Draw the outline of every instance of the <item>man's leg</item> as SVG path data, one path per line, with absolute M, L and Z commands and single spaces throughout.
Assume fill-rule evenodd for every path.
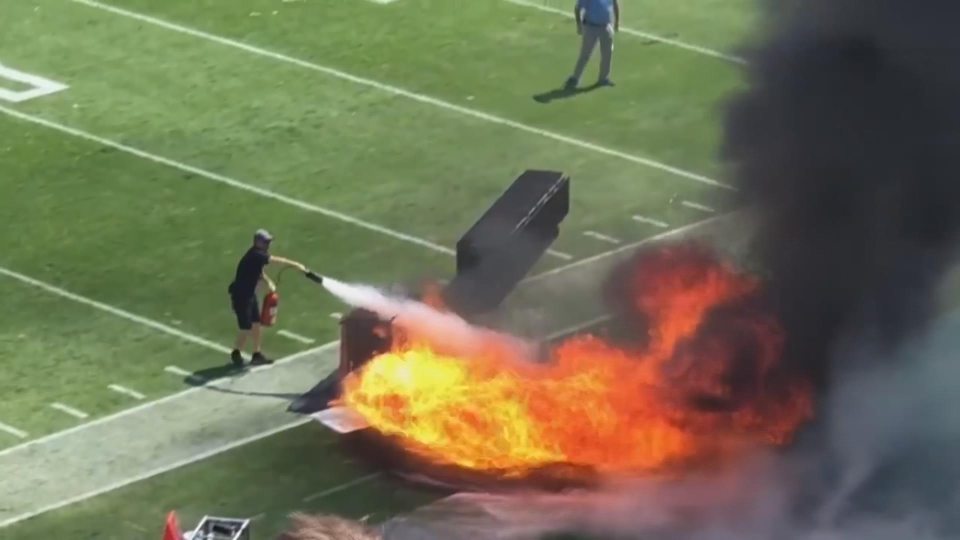
M 583 25 L 582 30 L 582 37 L 580 53 L 573 73 L 567 81 L 567 86 L 571 88 L 576 87 L 591 56 L 599 36 L 598 32 L 599 28 L 594 26 L 587 25 Z
M 255 354 L 261 353 L 261 325 L 258 323 L 252 323 L 251 336 L 253 352 Z
M 240 329 L 237 334 L 234 345 L 234 350 L 241 351 L 245 345 L 247 338 L 251 331 Z
M 231 361 L 235 367 L 242 367 L 243 363 L 242 350 L 252 327 L 252 323 L 249 317 L 249 308 L 245 300 L 233 298 L 231 304 L 237 320 L 238 328 L 238 332 L 234 344 L 234 348 L 231 354 Z
M 252 322 L 251 337 L 253 348 L 253 353 L 251 359 L 251 365 L 264 365 L 271 364 L 274 362 L 268 359 L 262 354 L 261 347 L 262 331 L 261 326 L 259 305 L 254 297 L 251 307 L 251 316 Z
M 612 58 L 614 46 L 614 32 L 612 27 L 608 25 L 606 28 L 602 29 L 599 35 L 601 59 L 598 83 L 602 85 L 612 85 L 610 78 L 612 63 Z

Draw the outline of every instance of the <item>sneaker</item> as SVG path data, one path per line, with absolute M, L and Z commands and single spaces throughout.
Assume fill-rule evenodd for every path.
M 250 364 L 257 366 L 266 365 L 270 365 L 274 363 L 274 361 L 265 357 L 261 352 L 255 352 L 252 356 Z
M 243 367 L 244 361 L 241 352 L 238 350 L 233 350 L 231 353 L 231 361 L 234 367 L 239 368 Z
M 597 86 L 606 86 L 611 87 L 616 86 L 614 82 L 608 78 L 604 78 L 599 80 L 598 79 Z
M 571 90 L 576 89 L 576 88 L 578 84 L 578 79 L 572 76 L 565 81 L 564 88 L 566 90 Z

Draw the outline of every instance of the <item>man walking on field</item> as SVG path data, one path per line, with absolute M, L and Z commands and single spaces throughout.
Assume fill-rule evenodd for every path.
M 576 26 L 578 34 L 582 36 L 582 41 L 580 53 L 573 74 L 567 79 L 565 87 L 569 89 L 575 89 L 598 41 L 600 44 L 601 60 L 599 76 L 597 86 L 613 86 L 610 76 L 613 50 L 614 33 L 619 30 L 620 16 L 619 0 L 577 0 L 575 11 Z

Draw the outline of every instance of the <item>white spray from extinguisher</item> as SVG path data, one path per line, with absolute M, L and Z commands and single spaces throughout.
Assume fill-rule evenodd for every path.
M 426 304 L 412 299 L 392 296 L 370 285 L 350 284 L 324 277 L 322 285 L 332 294 L 349 305 L 374 312 L 427 343 L 435 350 L 453 355 L 462 356 L 482 354 L 504 354 L 521 359 L 533 358 L 536 354 L 536 346 L 513 336 L 474 326 L 454 313 L 440 311 Z

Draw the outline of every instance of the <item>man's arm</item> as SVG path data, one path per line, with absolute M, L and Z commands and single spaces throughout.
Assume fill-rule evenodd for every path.
M 621 14 L 620 9 L 619 0 L 613 0 L 614 22 L 614 30 L 619 31 L 620 22 Z
M 262 273 L 261 276 L 261 281 L 262 281 L 267 284 L 269 290 L 272 292 L 276 291 L 276 287 L 273 281 L 264 273 Z
M 282 264 L 286 265 L 291 266 L 305 272 L 307 268 L 302 264 L 295 261 L 274 255 L 270 255 L 268 261 L 268 262 Z

